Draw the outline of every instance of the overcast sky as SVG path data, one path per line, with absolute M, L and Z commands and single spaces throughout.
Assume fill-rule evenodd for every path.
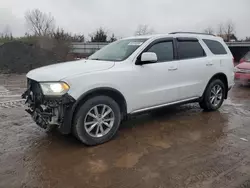
M 139 24 L 146 24 L 153 28 L 158 33 L 165 33 L 173 31 L 203 31 L 206 27 L 210 26 L 217 30 L 217 26 L 221 23 L 225 23 L 229 20 L 233 21 L 236 27 L 236 33 L 239 38 L 244 38 L 250 35 L 250 0 L 0 0 L 0 33 L 8 24 L 11 29 L 13 34 L 17 36 L 23 35 L 27 30 L 24 19 L 24 15 L 27 10 L 31 10 L 37 8 L 44 12 L 51 13 L 55 18 L 57 25 L 64 28 L 68 31 L 78 33 L 83 33 L 87 36 L 97 28 L 101 26 L 111 33 L 114 32 L 117 36 L 122 37 L 133 35 L 136 29 Z

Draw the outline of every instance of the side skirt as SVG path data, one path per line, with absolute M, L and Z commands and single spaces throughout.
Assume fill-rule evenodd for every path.
M 129 114 L 128 115 L 128 116 L 138 114 L 147 112 L 152 111 L 166 107 L 175 106 L 191 103 L 200 102 L 202 98 L 198 97 L 194 97 L 194 98 L 187 99 L 179 101 L 163 104 L 154 106 L 141 109 L 134 111 Z

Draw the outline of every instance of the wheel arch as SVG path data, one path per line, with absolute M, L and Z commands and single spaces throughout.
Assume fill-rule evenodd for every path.
M 204 96 L 204 92 L 205 93 L 208 86 L 211 82 L 212 81 L 216 79 L 220 79 L 225 85 L 226 88 L 224 89 L 226 89 L 224 98 L 227 99 L 228 95 L 228 80 L 226 74 L 225 74 L 221 72 L 219 73 L 217 73 L 211 77 L 211 79 L 209 80 L 203 93 L 203 97 Z
M 124 118 L 126 116 L 127 112 L 127 104 L 126 100 L 124 96 L 121 92 L 116 89 L 109 87 L 98 87 L 100 88 L 95 88 L 90 90 L 85 93 L 82 94 L 76 101 L 72 108 L 71 119 L 71 125 L 72 125 L 75 114 L 80 107 L 85 102 L 89 99 L 93 97 L 102 95 L 107 96 L 111 98 L 116 101 L 120 108 L 122 118 Z

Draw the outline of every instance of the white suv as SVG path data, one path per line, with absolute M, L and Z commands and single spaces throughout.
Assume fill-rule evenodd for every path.
M 30 71 L 27 75 L 28 84 L 28 88 L 22 97 L 25 98 L 29 108 L 26 111 L 30 113 L 37 124 L 44 129 L 49 129 L 55 125 L 62 134 L 68 134 L 72 132 L 80 141 L 87 145 L 95 145 L 103 143 L 111 139 L 116 133 L 122 120 L 128 115 L 155 109 L 171 105 L 193 102 L 199 102 L 200 106 L 207 111 L 217 110 L 222 104 L 227 97 L 228 92 L 234 84 L 234 74 L 233 57 L 229 49 L 221 38 L 206 34 L 182 32 L 177 32 L 163 35 L 145 36 L 126 38 L 109 44 L 86 59 L 47 66 Z

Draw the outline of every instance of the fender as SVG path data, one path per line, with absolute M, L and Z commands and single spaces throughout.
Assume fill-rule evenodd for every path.
M 64 122 L 61 127 L 60 125 L 59 131 L 63 134 L 70 134 L 71 132 L 71 128 L 73 123 L 73 119 L 78 107 L 87 99 L 88 99 L 88 96 L 92 96 L 96 94 L 107 93 L 115 93 L 121 100 L 119 106 L 120 104 L 122 112 L 122 116 L 125 116 L 127 112 L 127 104 L 125 98 L 121 92 L 113 88 L 107 87 L 99 87 L 90 90 L 84 93 L 77 99 L 69 110 L 64 115 Z M 121 104 L 122 104 L 123 104 L 122 107 Z
M 224 73 L 220 72 L 221 73 L 217 73 L 211 77 L 206 86 L 203 92 L 202 97 L 203 99 L 204 93 L 205 93 L 208 86 L 211 81 L 215 79 L 219 79 L 223 81 L 225 84 L 226 89 L 224 98 L 227 99 L 228 95 L 228 90 L 231 88 L 228 88 L 228 81 L 227 77 Z

